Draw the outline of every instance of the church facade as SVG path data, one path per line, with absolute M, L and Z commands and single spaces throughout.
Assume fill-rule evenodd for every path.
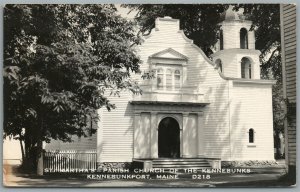
M 139 54 L 142 61 L 141 72 L 155 71 L 155 77 L 150 79 L 142 79 L 140 74 L 133 75 L 133 79 L 138 81 L 143 93 L 139 95 L 134 95 L 129 92 L 122 92 L 119 97 L 109 97 L 111 102 L 116 105 L 116 109 L 109 112 L 104 109 L 99 110 L 100 119 L 94 143 L 97 154 L 97 163 L 116 162 L 131 162 L 137 160 L 168 158 L 178 159 L 191 158 L 214 158 L 223 161 L 258 160 L 274 160 L 273 137 L 272 90 L 273 81 L 260 79 L 260 64 L 259 59 L 260 51 L 255 50 L 255 39 L 254 32 L 250 30 L 251 22 L 233 13 L 226 13 L 221 29 L 219 41 L 216 46 L 216 52 L 212 55 L 212 59 L 207 58 L 201 49 L 194 44 L 192 40 L 188 39 L 179 27 L 179 20 L 168 17 L 156 18 L 155 27 L 139 48 Z
M 273 134 L 272 99 L 272 85 L 274 81 L 260 80 L 260 72 L 259 51 L 255 49 L 255 42 L 254 32 L 249 31 L 252 22 L 240 19 L 235 15 L 227 15 L 222 25 L 221 37 L 212 61 L 206 57 L 200 48 L 193 44 L 192 40 L 188 39 L 179 28 L 179 20 L 167 17 L 156 19 L 155 27 L 139 49 L 139 53 L 142 61 L 141 71 L 155 70 L 156 74 L 154 79 L 144 80 L 137 78 L 143 91 L 143 95 L 133 95 L 124 92 L 120 97 L 110 99 L 118 107 L 110 112 L 100 111 L 102 120 L 99 125 L 97 148 L 99 162 L 131 161 L 135 159 L 178 158 L 196 158 L 200 157 L 217 158 L 228 161 L 235 160 L 273 160 Z

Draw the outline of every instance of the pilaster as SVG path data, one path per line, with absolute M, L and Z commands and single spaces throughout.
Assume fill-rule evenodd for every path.
M 182 113 L 183 120 L 182 121 L 183 125 L 182 123 L 182 129 L 180 131 L 180 149 L 181 157 L 185 157 L 186 156 L 185 151 L 183 146 L 186 145 L 186 142 L 189 142 L 184 139 L 185 138 L 184 134 L 185 136 L 185 129 L 187 128 L 188 120 L 189 113 Z
M 150 133 L 150 143 L 151 155 L 150 153 L 151 158 L 158 158 L 158 133 L 157 116 L 157 112 L 151 112 L 151 119 L 150 124 L 151 122 L 150 130 L 151 128 Z
M 138 150 L 142 147 L 140 145 L 139 147 L 138 138 L 139 140 L 138 135 L 139 137 L 138 133 L 140 128 L 140 124 L 141 114 L 142 113 L 136 112 L 134 114 L 134 158 L 139 158 L 139 154 L 140 155 Z
M 201 157 L 204 155 L 204 123 L 203 112 L 199 112 L 198 114 L 197 112 L 197 147 L 198 151 L 197 153 L 198 155 L 196 156 Z

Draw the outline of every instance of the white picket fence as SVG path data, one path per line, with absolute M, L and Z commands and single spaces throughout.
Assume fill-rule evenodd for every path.
M 52 150 L 54 151 L 48 151 L 44 152 L 43 163 L 44 166 L 44 170 L 52 170 L 49 172 L 67 172 L 71 170 L 78 169 L 96 170 L 97 159 L 97 155 L 96 150 L 83 151 L 69 150 L 62 151 L 56 150 Z

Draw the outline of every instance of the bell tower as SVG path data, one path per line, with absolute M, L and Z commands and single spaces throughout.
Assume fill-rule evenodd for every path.
M 223 19 L 221 23 L 221 28 L 219 34 L 219 40 L 216 45 L 216 52 L 212 56 L 215 67 L 227 77 L 237 78 L 254 79 L 260 79 L 260 63 L 259 59 L 260 51 L 255 49 L 255 36 L 254 31 L 250 30 L 252 23 L 252 21 L 246 19 L 242 13 L 234 11 L 231 5 L 226 12 L 222 15 Z

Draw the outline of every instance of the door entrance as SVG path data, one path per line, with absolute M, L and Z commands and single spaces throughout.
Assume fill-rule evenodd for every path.
M 158 131 L 158 157 L 163 158 L 179 158 L 180 156 L 180 130 L 178 122 L 173 118 L 169 117 L 165 117 L 159 124 Z

